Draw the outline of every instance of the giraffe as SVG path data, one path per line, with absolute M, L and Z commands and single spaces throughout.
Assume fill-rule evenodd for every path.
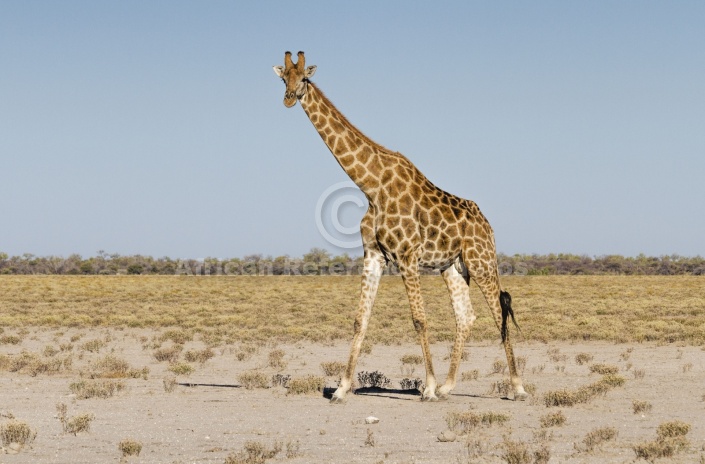
M 447 398 L 456 383 L 457 372 L 466 339 L 476 318 L 470 300 L 469 287 L 471 279 L 479 286 L 500 332 L 507 359 L 515 400 L 525 400 L 527 396 L 518 373 L 507 326 L 508 316 L 516 324 L 511 304 L 511 296 L 500 288 L 499 277 L 493 230 L 475 203 L 450 194 L 433 185 L 407 158 L 376 143 L 351 124 L 310 79 L 316 71 L 316 66 L 306 67 L 304 53 L 298 52 L 297 63 L 292 62 L 291 52 L 285 52 L 285 66 L 274 66 L 274 71 L 286 85 L 284 105 L 291 108 L 298 101 L 338 163 L 368 199 L 369 205 L 360 226 L 364 252 L 360 302 L 354 324 L 354 333 L 346 370 L 337 389 L 332 395 L 331 402 L 340 403 L 351 389 L 353 376 L 370 317 L 383 268 L 390 262 L 398 266 L 410 304 L 412 321 L 422 349 L 426 373 L 426 381 L 421 401 L 434 401 Z M 420 286 L 419 265 L 439 268 L 449 291 L 456 322 L 456 330 L 447 378 L 444 384 L 438 389 L 429 346 L 426 317 Z

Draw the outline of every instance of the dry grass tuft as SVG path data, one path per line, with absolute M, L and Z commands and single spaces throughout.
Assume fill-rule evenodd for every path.
M 16 335 L 4 335 L 0 336 L 0 345 L 2 344 L 6 344 L 17 345 L 21 343 L 22 339 L 22 338 Z
M 325 386 L 325 378 L 321 376 L 309 375 L 303 377 L 290 379 L 288 383 L 288 393 L 295 394 L 304 394 L 322 392 Z
M 598 364 L 593 364 L 589 366 L 589 370 L 593 373 L 597 373 L 602 375 L 615 374 L 619 371 L 618 367 L 613 365 L 597 363 Z
M 592 400 L 597 396 L 605 394 L 612 389 L 623 385 L 625 381 L 623 377 L 616 375 L 605 375 L 601 380 L 586 386 L 581 387 L 576 390 L 563 389 L 551 391 L 544 394 L 544 404 L 548 407 L 554 406 L 563 407 L 568 407 L 576 405 L 574 404 L 586 403 Z
M 288 363 L 284 360 L 285 354 L 283 350 L 279 349 L 275 349 L 270 352 L 268 356 L 268 363 L 269 367 L 276 369 L 282 370 L 286 367 Z
M 605 442 L 615 440 L 618 434 L 617 428 L 611 427 L 600 427 L 602 428 L 597 428 L 589 432 L 585 437 L 580 445 L 576 443 L 575 446 L 578 451 L 585 452 L 591 452 Z
M 488 427 L 496 424 L 501 425 L 509 421 L 510 417 L 508 414 L 500 413 L 491 411 L 482 413 L 478 413 L 471 411 L 462 412 L 452 411 L 446 414 L 446 422 L 449 429 L 461 434 L 465 434 L 470 432 L 475 428 L 482 425 Z
M 97 352 L 105 346 L 105 341 L 101 339 L 92 339 L 80 345 L 80 349 L 84 351 L 93 352 Z
M 153 353 L 155 359 L 160 362 L 166 362 L 173 363 L 178 361 L 181 352 L 183 348 L 183 345 L 173 345 L 170 347 L 160 348 L 155 350 Z
M 549 413 L 545 415 L 540 417 L 540 424 L 542 428 L 555 427 L 561 426 L 565 424 L 566 418 L 562 411 L 558 411 L 554 413 Z
M 634 415 L 635 414 L 645 413 L 650 412 L 652 408 L 652 404 L 650 402 L 637 400 L 633 400 L 632 405 Z
M 423 356 L 416 354 L 405 354 L 399 359 L 403 363 L 401 364 L 416 365 L 422 365 L 424 362 Z
M 69 433 L 76 435 L 80 432 L 88 432 L 90 429 L 90 425 L 95 417 L 92 413 L 85 413 L 72 417 L 70 420 L 67 415 L 67 406 L 63 403 L 58 403 L 56 406 L 57 412 L 57 416 L 62 425 L 64 433 Z
M 575 360 L 576 364 L 581 365 L 586 364 L 592 361 L 594 357 L 593 356 L 593 355 L 589 353 L 581 352 L 576 355 Z
M 660 424 L 657 430 L 657 440 L 650 442 L 644 442 L 632 446 L 637 458 L 641 458 L 653 463 L 658 458 L 671 457 L 684 450 L 689 446 L 689 440 L 685 437 L 690 430 L 690 425 L 684 422 L 678 420 Z
M 169 340 L 178 345 L 182 345 L 188 342 L 193 340 L 193 332 L 187 330 L 179 329 L 175 329 L 164 332 L 158 339 L 163 342 Z
M 191 375 L 195 371 L 194 367 L 187 363 L 174 363 L 169 365 L 168 370 L 176 375 L 187 376 Z
M 29 446 L 36 438 L 37 434 L 36 430 L 32 430 L 26 422 L 15 420 L 10 420 L 10 421 L 0 426 L 0 439 L 5 447 L 9 446 L 11 444 L 16 443 L 20 445 L 20 447 Z
M 0 367 L 9 371 L 27 374 L 34 377 L 40 374 L 47 374 L 49 375 L 71 370 L 73 359 L 70 355 L 63 357 L 44 358 L 35 353 L 31 353 L 24 350 L 19 355 L 13 356 L 0 356 Z
M 517 441 L 512 441 L 505 437 L 502 446 L 502 459 L 508 464 L 532 464 L 533 462 L 528 443 Z
M 112 355 L 107 355 L 93 362 L 92 368 L 88 375 L 92 378 L 143 378 L 146 380 L 149 373 L 149 368 L 145 367 L 141 369 L 135 369 L 125 360 Z
M 178 384 L 177 381 L 175 377 L 168 377 L 164 379 L 163 380 L 163 386 L 166 393 L 172 393 L 175 389 Z
M 507 368 L 507 364 L 506 361 L 500 360 L 495 360 L 492 365 L 491 369 L 488 375 L 499 374 L 504 374 Z
M 114 394 L 123 390 L 126 388 L 124 381 L 118 380 L 83 380 L 71 383 L 69 387 L 70 391 L 76 395 L 78 399 L 99 398 L 108 398 L 114 396 Z
M 282 450 L 282 443 L 277 441 L 274 442 L 271 448 L 268 448 L 260 442 L 252 441 L 248 441 L 240 452 L 229 455 L 225 460 L 225 464 L 262 464 L 278 455 Z
M 344 372 L 347 367 L 345 363 L 337 361 L 333 361 L 329 362 L 322 362 L 321 367 L 323 371 L 326 376 L 339 376 Z
M 250 370 L 242 372 L 238 376 L 238 380 L 243 387 L 249 390 L 257 388 L 269 388 L 269 380 L 267 376 L 262 372 L 254 370 Z
M 479 370 L 475 369 L 474 370 L 462 372 L 461 377 L 461 381 L 468 381 L 477 380 L 479 377 Z
M 210 348 L 206 348 L 202 350 L 189 350 L 184 353 L 184 359 L 188 362 L 197 362 L 202 364 L 215 356 L 215 352 Z
M 126 458 L 130 456 L 139 456 L 142 450 L 142 443 L 132 439 L 122 439 L 118 444 L 118 448 L 121 453 L 123 458 Z

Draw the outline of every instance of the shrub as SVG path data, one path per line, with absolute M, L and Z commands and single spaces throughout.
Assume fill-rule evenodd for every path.
M 76 395 L 78 399 L 85 399 L 97 397 L 105 399 L 113 396 L 117 392 L 119 392 L 125 389 L 125 384 L 123 381 L 109 380 L 80 380 L 82 381 L 70 383 L 69 390 Z
M 532 457 L 527 443 L 516 441 L 512 441 L 505 438 L 502 445 L 502 457 L 507 464 L 532 464 Z
M 651 411 L 652 407 L 652 403 L 645 401 L 633 400 L 632 405 L 634 415 L 635 414 L 643 413 Z
M 177 329 L 173 330 L 169 330 L 162 334 L 159 339 L 163 342 L 164 341 L 171 340 L 174 344 L 178 345 L 182 345 L 189 341 L 193 341 L 193 332 L 181 329 Z
M 123 458 L 130 456 L 137 456 L 141 453 L 142 447 L 142 443 L 132 439 L 122 439 L 118 444 L 118 448 L 121 453 Z
M 657 430 L 657 440 L 650 442 L 645 442 L 637 444 L 632 447 L 637 457 L 652 462 L 657 458 L 670 457 L 687 448 L 690 443 L 685 436 L 690 431 L 690 425 L 681 421 L 672 421 L 660 424 Z
M 36 430 L 32 430 L 26 422 L 14 420 L 12 420 L 0 426 L 0 439 L 4 447 L 6 447 L 13 443 L 18 443 L 21 447 L 28 446 L 34 441 L 37 435 Z
M 322 392 L 325 386 L 325 378 L 321 376 L 309 375 L 299 378 L 292 378 L 288 383 L 288 392 L 294 394 L 304 394 L 309 393 Z
M 168 366 L 168 370 L 177 375 L 188 376 L 194 372 L 194 367 L 186 363 L 175 363 Z
M 597 373 L 603 375 L 616 374 L 618 371 L 618 367 L 613 365 L 603 364 L 597 363 L 599 364 L 593 364 L 589 366 L 590 372 Z
M 284 359 L 285 353 L 282 349 L 277 349 L 270 352 L 268 356 L 268 365 L 273 368 L 278 369 L 283 369 L 287 366 L 287 362 Z
M 347 367 L 345 363 L 336 361 L 330 362 L 322 362 L 321 367 L 323 371 L 326 376 L 336 376 L 341 375 L 346 368 Z
M 463 412 L 452 411 L 446 414 L 446 421 L 448 428 L 459 433 L 464 434 L 481 425 L 486 426 L 491 426 L 495 424 L 502 425 L 510 419 L 509 415 L 502 413 L 492 412 L 476 413 L 471 411 Z
M 415 354 L 406 354 L 402 356 L 400 360 L 401 360 L 402 364 L 419 365 L 423 364 L 424 361 L 423 356 Z
M 421 391 L 423 388 L 423 381 L 418 378 L 412 379 L 405 378 L 400 381 L 400 385 L 403 390 L 416 390 Z
M 215 352 L 210 348 L 206 348 L 202 350 L 189 350 L 184 353 L 184 359 L 189 362 L 198 362 L 202 364 L 215 356 Z
M 256 388 L 269 388 L 269 382 L 267 377 L 264 373 L 253 370 L 249 371 L 244 371 L 238 375 L 238 380 L 244 388 L 250 390 Z
M 80 347 L 82 350 L 92 352 L 96 352 L 98 351 L 105 346 L 105 342 L 103 340 L 99 339 L 93 339 L 83 343 Z
M 64 423 L 64 432 L 76 435 L 80 432 L 89 432 L 91 423 L 95 417 L 93 413 L 84 413 L 73 417 Z
M 164 379 L 163 380 L 163 385 L 165 392 L 169 393 L 173 392 L 178 384 L 176 378 L 174 377 L 168 377 Z
M 362 387 L 367 387 L 386 388 L 391 384 L 391 380 L 382 373 L 378 371 L 370 372 L 363 371 L 357 374 L 358 382 Z
M 272 378 L 271 382 L 273 386 L 280 386 L 286 388 L 288 387 L 288 384 L 291 379 L 291 375 L 275 374 Z
M 92 366 L 91 378 L 137 378 L 142 377 L 146 379 L 149 372 L 149 368 L 145 367 L 142 369 L 133 369 L 126 360 L 111 355 L 107 355 L 95 361 Z
M 281 452 L 282 448 L 281 442 L 275 441 L 272 447 L 268 448 L 262 443 L 254 441 L 249 441 L 245 443 L 243 450 L 237 453 L 229 455 L 225 460 L 225 464 L 262 464 L 271 459 Z
M 576 355 L 575 360 L 576 364 L 581 365 L 591 362 L 593 359 L 593 355 L 588 353 L 581 352 Z
M 565 424 L 566 418 L 562 411 L 558 411 L 554 413 L 550 413 L 540 417 L 540 423 L 541 427 L 546 428 L 556 426 L 561 426 Z
M 160 348 L 154 351 L 153 355 L 157 361 L 163 362 L 164 361 L 168 362 L 173 363 L 177 361 L 183 348 L 183 345 L 175 345 L 165 348 Z
M 461 375 L 461 381 L 468 381 L 477 380 L 479 377 L 479 370 L 475 369 L 474 370 L 463 372 Z
M 591 431 L 586 435 L 582 442 L 582 447 L 579 447 L 576 443 L 576 448 L 583 448 L 578 451 L 583 451 L 590 452 L 605 442 L 616 439 L 618 432 L 616 428 L 612 427 L 601 427 L 603 428 L 598 428 Z

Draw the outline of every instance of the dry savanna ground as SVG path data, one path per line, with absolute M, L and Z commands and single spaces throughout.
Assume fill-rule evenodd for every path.
M 263 463 L 353 462 L 368 463 L 476 462 L 497 463 L 705 462 L 705 281 L 700 277 L 505 277 L 502 285 L 510 291 L 522 334 L 512 331 L 516 352 L 530 398 L 527 402 L 509 401 L 506 365 L 496 328 L 479 293 L 473 287 L 472 300 L 478 316 L 460 371 L 458 386 L 448 401 L 421 403 L 416 389 L 425 378 L 401 280 L 397 277 L 383 277 L 358 372 L 357 392 L 342 405 L 330 405 L 325 398 L 335 386 L 346 358 L 359 289 L 359 277 L 0 276 L 0 463 L 58 462 Z M 447 293 L 439 276 L 422 278 L 437 376 L 444 379 L 454 324 Z M 368 416 L 379 418 L 377 423 L 365 423 Z

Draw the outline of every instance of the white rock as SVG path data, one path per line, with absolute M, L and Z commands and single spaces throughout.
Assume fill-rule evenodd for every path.
M 368 424 L 374 424 L 379 423 L 380 419 L 376 417 L 372 416 L 370 416 L 365 419 L 365 423 Z

